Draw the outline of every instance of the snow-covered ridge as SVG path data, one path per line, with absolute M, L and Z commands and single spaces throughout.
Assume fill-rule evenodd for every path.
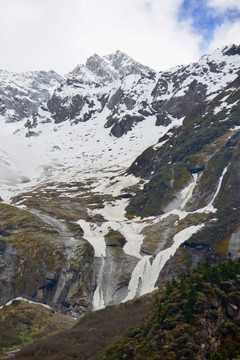
M 83 82 L 91 83 L 92 82 L 99 83 L 108 82 L 112 82 L 128 75 L 133 74 L 147 73 L 153 71 L 152 69 L 139 63 L 124 53 L 118 50 L 116 53 L 102 56 L 95 54 L 89 58 L 87 60 L 85 65 L 78 65 L 70 72 L 65 77 L 73 77 Z
M 37 126 L 41 123 L 58 123 L 70 121 L 72 125 L 84 126 L 80 124 L 93 120 L 98 122 L 105 118 L 104 127 L 109 129 L 109 133 L 117 138 L 122 136 L 144 121 L 154 117 L 156 126 L 166 126 L 176 119 L 184 119 L 193 106 L 201 102 L 210 100 L 238 76 L 240 65 L 240 56 L 234 46 L 217 50 L 211 55 L 204 55 L 198 63 L 176 67 L 167 71 L 158 73 L 136 62 L 125 54 L 118 51 L 114 54 L 107 55 L 102 57 L 96 54 L 88 59 L 85 65 L 79 65 L 68 75 L 68 79 L 56 88 L 52 97 L 45 106 L 39 108 L 38 113 L 28 119 L 29 136 L 39 134 L 42 130 Z
M 6 122 L 11 122 L 18 121 L 30 115 L 31 113 L 36 112 L 40 104 L 48 101 L 56 87 L 65 79 L 54 71 L 44 72 L 46 71 L 34 71 L 22 73 L 16 73 L 3 70 L 0 70 L 0 115 L 4 116 Z

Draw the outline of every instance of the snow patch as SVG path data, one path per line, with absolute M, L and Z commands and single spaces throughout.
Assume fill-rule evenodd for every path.
M 2 306 L 0 306 L 0 310 L 4 308 L 5 306 L 9 306 L 15 301 L 24 301 L 29 303 L 30 304 L 36 305 L 40 305 L 45 308 L 51 310 L 53 309 L 49 306 L 48 305 L 37 302 L 31 301 L 27 299 L 20 297 L 16 297 L 18 298 L 15 298 L 10 301 L 4 305 Z
M 170 257 L 174 255 L 176 251 L 182 243 L 189 239 L 192 235 L 201 229 L 205 225 L 203 224 L 195 226 L 191 226 L 183 230 L 173 237 L 173 245 L 165 250 L 159 252 L 154 259 L 149 256 L 145 256 L 139 261 L 132 274 L 128 289 L 128 294 L 123 301 L 124 302 L 132 299 L 136 296 L 140 296 L 153 291 L 156 289 L 155 285 L 161 271 L 163 267 L 170 258 Z

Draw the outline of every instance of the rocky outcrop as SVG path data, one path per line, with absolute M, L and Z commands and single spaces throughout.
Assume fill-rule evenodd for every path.
M 223 48 L 223 54 L 227 56 L 229 56 L 240 55 L 240 46 L 238 46 L 234 44 L 235 45 L 233 45 L 229 48 L 230 47 L 226 47 L 224 50 Z
M 116 53 L 107 55 L 102 57 L 96 54 L 88 58 L 85 65 L 77 65 L 72 72 L 68 73 L 69 78 L 73 77 L 84 82 L 94 83 L 112 82 L 128 75 L 133 74 L 146 74 L 152 71 L 152 69 L 139 63 L 124 53 L 118 50 Z
M 74 230 L 74 233 L 68 229 L 68 225 L 49 216 L 35 211 L 32 214 L 28 212 L 2 203 L 0 208 L 1 214 L 0 270 L 1 306 L 12 299 L 20 296 L 27 299 L 47 304 L 58 311 L 74 316 L 78 316 L 82 313 L 90 310 L 92 306 L 91 300 L 93 295 L 94 282 L 93 250 L 90 244 L 82 238 L 82 233 L 80 228 Z
M 200 83 L 196 80 L 193 80 L 189 85 L 188 89 L 186 90 L 184 95 L 179 97 L 173 97 L 168 101 L 164 104 L 163 109 L 169 114 L 174 117 L 178 118 L 185 117 L 192 109 L 196 105 L 206 99 L 206 96 L 207 86 Z
M 62 77 L 53 71 L 46 72 L 44 71 L 37 72 L 15 73 L 4 71 L 0 71 L 0 114 L 4 116 L 7 122 L 15 122 L 27 117 L 36 112 L 41 103 L 46 103 L 52 95 L 53 89 L 59 85 L 63 81 Z
M 116 120 L 113 122 L 115 123 L 111 130 L 111 134 L 116 137 L 118 138 L 125 134 L 133 128 L 133 126 L 140 122 L 144 120 L 144 117 L 140 116 L 137 116 L 125 115 L 121 120 L 120 122 Z

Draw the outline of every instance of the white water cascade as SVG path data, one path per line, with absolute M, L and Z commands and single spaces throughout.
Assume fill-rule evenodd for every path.
M 102 287 L 102 280 L 104 268 L 105 260 L 103 256 L 102 257 L 102 261 L 100 270 L 98 275 L 97 286 L 97 287 L 94 293 L 92 305 L 93 305 L 93 310 L 99 310 L 105 308 L 103 292 Z
M 138 263 L 133 272 L 131 280 L 129 284 L 127 297 L 124 300 L 124 302 L 132 299 L 137 296 L 143 295 L 147 293 L 152 292 L 155 288 L 155 284 L 158 278 L 160 272 L 165 264 L 175 253 L 177 249 L 180 245 L 191 237 L 195 233 L 201 229 L 205 225 L 203 224 L 195 226 L 191 226 L 183 230 L 174 236 L 172 246 L 164 250 L 159 252 L 155 258 L 151 261 L 152 257 L 148 256 L 144 256 Z
M 193 174 L 191 182 L 181 191 L 173 204 L 169 206 L 169 211 L 162 215 L 155 218 L 152 217 L 141 220 L 139 217 L 132 220 L 125 219 L 125 208 L 127 204 L 126 199 L 118 200 L 114 202 L 106 202 L 103 209 L 97 209 L 92 211 L 92 215 L 101 214 L 104 218 L 105 222 L 98 224 L 88 222 L 80 219 L 77 223 L 81 226 L 84 231 L 84 237 L 94 246 L 95 256 L 101 262 L 100 269 L 97 278 L 97 285 L 93 297 L 93 309 L 98 310 L 105 307 L 104 300 L 104 286 L 106 292 L 106 284 L 103 284 L 104 267 L 107 259 L 105 238 L 104 237 L 110 229 L 118 231 L 126 238 L 127 242 L 123 248 L 123 250 L 126 254 L 140 259 L 133 271 L 131 277 L 128 287 L 128 292 L 122 303 L 133 298 L 153 291 L 160 272 L 166 263 L 175 253 L 181 244 L 187 240 L 204 226 L 203 224 L 188 227 L 175 234 L 172 239 L 171 246 L 159 252 L 155 257 L 148 255 L 142 256 L 140 252 L 144 237 L 141 232 L 147 225 L 159 223 L 171 215 L 177 215 L 180 220 L 185 218 L 190 212 L 185 211 L 184 207 L 191 198 L 198 181 L 198 174 Z M 217 210 L 212 206 L 220 190 L 224 176 L 227 173 L 228 165 L 222 173 L 215 193 L 210 203 L 206 206 L 191 213 L 215 212 Z
M 154 259 L 152 256 L 143 256 L 134 269 L 128 288 L 128 293 L 123 302 L 130 300 L 137 296 L 143 295 L 153 291 L 160 272 L 165 264 L 175 253 L 181 244 L 187 240 L 204 226 L 204 224 L 199 224 L 199 225 L 186 228 L 178 233 L 173 238 L 173 243 L 170 247 L 159 252 Z M 193 180 L 186 188 L 181 191 L 181 204 L 176 208 L 161 216 L 158 220 L 162 220 L 170 215 L 174 214 L 179 216 L 179 219 L 183 219 L 190 213 L 183 210 L 185 206 L 192 196 L 194 188 L 197 184 L 198 175 L 193 173 Z M 223 178 L 227 171 L 229 164 L 223 171 L 219 180 L 218 186 L 213 198 L 209 204 L 203 208 L 202 208 L 192 213 L 215 212 L 217 211 L 213 206 L 214 201 L 218 195 L 222 185 Z

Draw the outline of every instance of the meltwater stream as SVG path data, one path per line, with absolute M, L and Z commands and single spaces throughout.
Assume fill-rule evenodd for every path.
M 143 295 L 153 291 L 155 288 L 155 284 L 158 278 L 160 272 L 165 264 L 171 256 L 173 256 L 180 245 L 187 240 L 195 233 L 201 229 L 205 224 L 199 224 L 201 225 L 193 226 L 189 227 L 183 230 L 174 236 L 172 246 L 162 251 L 160 251 L 154 259 L 150 256 L 144 256 L 138 263 L 133 272 L 132 277 L 129 284 L 128 290 L 128 294 L 124 300 L 124 302 L 133 299 L 134 297 Z
M 95 210 L 92 212 L 100 214 L 104 217 L 105 222 L 98 224 L 90 223 L 80 219 L 78 223 L 84 231 L 84 238 L 90 242 L 94 248 L 95 252 L 95 257 L 100 259 L 101 263 L 97 277 L 97 285 L 93 297 L 93 310 L 103 309 L 108 303 L 104 303 L 106 289 L 107 284 L 103 284 L 104 271 L 106 270 L 105 265 L 107 258 L 106 245 L 104 237 L 110 229 L 118 231 L 126 238 L 127 242 L 123 248 L 123 250 L 126 254 L 139 259 L 132 272 L 126 295 L 121 302 L 124 302 L 153 291 L 160 272 L 168 260 L 173 256 L 180 245 L 191 237 L 195 233 L 203 228 L 204 224 L 188 227 L 175 234 L 172 239 L 171 246 L 161 251 L 155 256 L 141 255 L 141 248 L 144 238 L 142 231 L 147 225 L 158 223 L 172 214 L 176 215 L 181 219 L 185 218 L 190 212 L 185 211 L 184 207 L 191 198 L 198 181 L 198 174 L 193 174 L 191 183 L 180 192 L 175 202 L 172 207 L 170 206 L 168 212 L 156 218 L 151 217 L 143 220 L 136 218 L 131 221 L 125 218 L 126 199 L 118 200 L 114 203 L 110 203 L 106 202 L 104 208 Z M 221 188 L 222 182 L 228 168 L 228 165 L 223 171 L 219 180 L 216 191 L 210 203 L 203 208 L 199 209 L 192 213 L 215 212 L 213 204 Z
M 145 256 L 139 261 L 132 274 L 128 289 L 128 293 L 124 301 L 130 300 L 137 296 L 143 295 L 153 291 L 160 272 L 165 264 L 175 253 L 181 244 L 187 240 L 204 226 L 204 224 L 199 224 L 199 225 L 186 228 L 178 233 L 173 238 L 173 243 L 170 247 L 159 252 L 154 259 L 152 256 Z M 159 217 L 158 220 L 161 220 L 173 214 L 178 215 L 180 220 L 184 218 L 191 212 L 185 212 L 184 207 L 192 196 L 194 188 L 197 184 L 198 175 L 193 173 L 193 181 L 180 193 L 182 201 L 178 207 Z M 223 178 L 227 171 L 229 164 L 222 172 L 216 191 L 210 203 L 205 207 L 195 211 L 194 213 L 213 212 L 217 212 L 213 205 L 213 204 L 221 189 Z

